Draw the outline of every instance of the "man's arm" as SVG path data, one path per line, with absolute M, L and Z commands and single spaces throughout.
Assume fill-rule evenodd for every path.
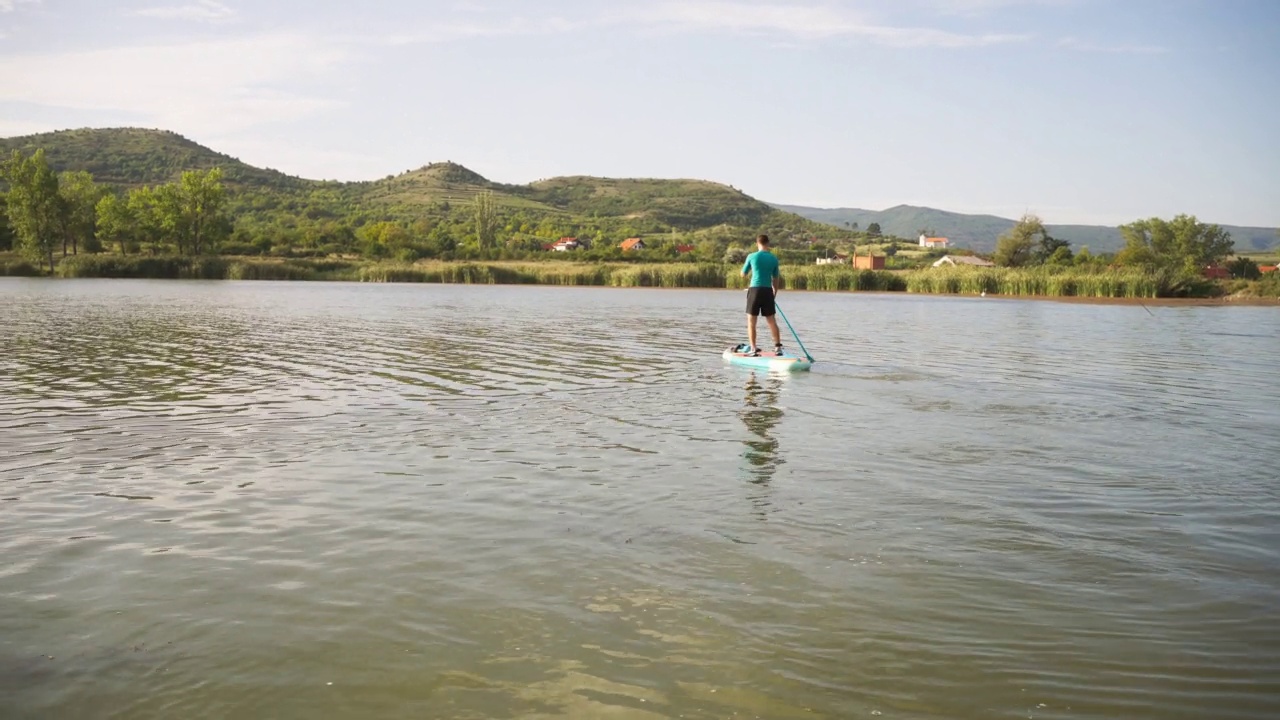
M 781 279 L 780 270 L 775 268 L 772 279 L 772 284 L 773 294 L 776 296 L 780 290 L 781 283 Z
M 748 277 L 751 272 L 751 268 L 750 255 L 744 263 L 741 273 L 743 277 Z

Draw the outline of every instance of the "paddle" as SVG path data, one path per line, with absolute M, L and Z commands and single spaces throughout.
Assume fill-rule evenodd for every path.
M 775 309 L 782 318 L 793 335 L 797 343 L 808 361 L 812 363 L 814 360 L 805 348 L 798 335 L 785 315 L 779 305 L 775 301 Z

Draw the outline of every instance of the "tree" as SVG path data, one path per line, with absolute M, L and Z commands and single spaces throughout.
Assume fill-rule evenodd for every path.
M 1127 245 L 1117 256 L 1117 261 L 1123 264 L 1152 266 L 1197 274 L 1207 265 L 1218 263 L 1231 253 L 1234 244 L 1229 233 L 1216 225 L 1201 223 L 1193 216 L 1182 214 L 1169 221 L 1157 218 L 1138 221 L 1119 227 Z
M 85 171 L 62 172 L 58 178 L 60 213 L 60 221 L 63 237 L 63 257 L 67 255 L 69 242 L 72 254 L 77 254 L 82 245 L 86 246 L 86 250 L 93 251 L 91 244 L 95 242 L 96 207 L 103 194 L 102 188 L 95 183 L 92 175 Z
M 213 251 L 217 242 L 230 233 L 230 224 L 224 216 L 225 190 L 222 184 L 222 172 L 220 168 L 214 168 L 206 172 L 194 171 L 185 171 L 176 185 L 164 186 L 173 189 L 163 193 L 162 207 L 173 215 L 166 220 L 175 232 L 180 254 L 185 248 L 189 253 L 197 255 Z
M 12 250 L 15 240 L 13 232 L 8 219 L 7 202 L 7 195 L 4 193 L 0 193 L 0 252 Z
M 740 265 L 745 262 L 748 252 L 741 247 L 736 245 L 727 247 L 723 256 L 723 262 L 732 265 Z
M 58 177 L 49 166 L 42 149 L 27 158 L 16 150 L 3 167 L 3 178 L 11 185 L 7 198 L 7 211 L 9 220 L 24 254 L 34 262 L 47 263 L 52 274 L 54 266 L 54 251 L 60 223 L 61 205 L 58 192 Z
M 868 225 L 866 230 L 866 234 L 873 237 L 877 237 L 881 236 L 882 232 L 880 224 L 876 222 L 873 222 Z
M 1034 250 L 1038 244 L 1042 248 L 1049 237 L 1041 220 L 1033 214 L 1025 214 L 1016 225 L 998 239 L 993 258 L 995 264 L 1005 267 L 1018 267 L 1028 265 L 1034 257 Z
M 496 231 L 498 223 L 492 191 L 485 190 L 477 194 L 475 200 L 475 232 L 479 247 L 483 249 L 494 247 L 496 243 Z
M 1250 258 L 1244 257 L 1237 257 L 1226 267 L 1233 278 L 1252 280 L 1256 280 L 1261 277 L 1261 273 L 1258 263 Z
M 128 201 L 112 193 L 108 193 L 100 199 L 95 209 L 96 213 L 96 232 L 98 240 L 104 244 L 117 243 L 121 254 L 127 254 L 126 240 L 130 239 L 134 236 L 136 220 L 132 212 Z
M 1043 261 L 1043 264 L 1058 266 L 1068 266 L 1073 264 L 1073 254 L 1068 246 L 1065 244 L 1057 247 L 1051 255 Z
M 1045 232 L 1041 237 L 1038 243 L 1033 249 L 1033 260 L 1039 264 L 1049 263 L 1054 264 L 1070 263 L 1072 256 L 1069 241 L 1051 237 Z
M 143 187 L 130 191 L 127 201 L 128 214 L 133 220 L 133 234 L 137 242 L 151 255 L 157 254 L 162 248 L 162 240 L 166 231 L 160 205 L 161 199 L 157 191 L 149 187 Z

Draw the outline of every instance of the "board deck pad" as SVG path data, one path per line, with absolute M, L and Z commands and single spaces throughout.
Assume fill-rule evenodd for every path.
M 785 350 L 780 354 L 770 351 L 761 351 L 757 354 L 750 354 L 746 345 L 738 345 L 727 348 L 722 356 L 732 364 L 765 369 L 785 371 L 809 370 L 813 363 L 807 358 L 789 354 Z

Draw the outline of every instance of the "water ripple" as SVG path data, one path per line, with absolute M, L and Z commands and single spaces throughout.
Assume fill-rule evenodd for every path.
M 729 292 L 323 284 L 6 280 L 0 281 L 0 555 L 0 717 L 559 717 L 1270 718 L 1280 714 L 1279 527 L 1280 388 L 1273 382 L 1280 318 L 1268 308 L 1138 308 L 868 295 L 790 294 L 786 310 L 819 362 L 811 373 L 781 378 L 723 367 L 718 350 L 741 338 L 741 295 Z

